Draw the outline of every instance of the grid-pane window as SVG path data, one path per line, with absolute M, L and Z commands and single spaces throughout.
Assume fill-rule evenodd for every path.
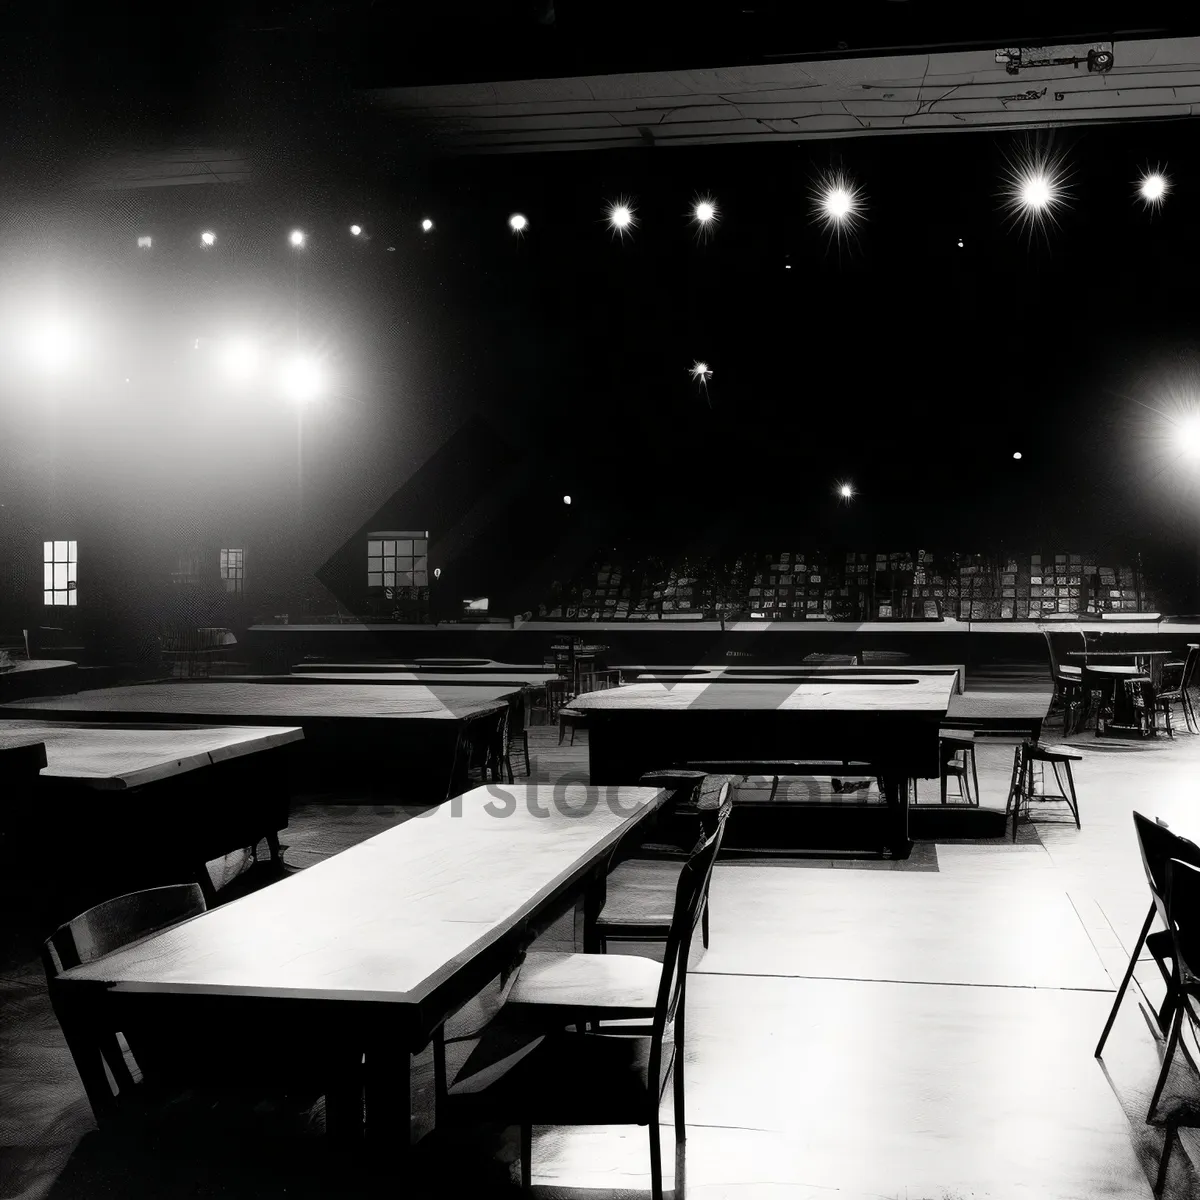
M 226 591 L 238 596 L 242 596 L 244 577 L 244 550 L 240 548 L 220 549 L 220 575 L 223 581 Z
M 77 542 L 73 540 L 68 541 L 44 541 L 44 603 L 49 606 L 75 606 L 77 602 Z
M 428 583 L 427 555 L 428 549 L 427 534 L 411 532 L 384 532 L 368 535 L 367 546 L 367 588 L 427 587 Z

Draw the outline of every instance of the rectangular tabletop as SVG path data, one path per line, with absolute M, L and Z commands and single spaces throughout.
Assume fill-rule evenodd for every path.
M 106 724 L 12 720 L 0 722 L 0 750 L 31 740 L 46 744 L 46 764 L 40 773 L 43 778 L 75 781 L 100 790 L 126 790 L 226 761 L 301 740 L 304 734 L 299 727 L 204 727 L 185 725 Z
M 1147 658 L 1172 656 L 1176 651 L 1168 649 L 1142 649 L 1100 650 L 1091 649 L 1084 651 L 1070 651 L 1067 656 L 1073 658 L 1117 658 L 1140 657 Z
M 121 994 L 156 995 L 166 1002 L 191 997 L 384 1004 L 388 1028 L 400 1021 L 417 1049 L 443 1020 L 503 968 L 488 952 L 578 885 L 608 854 L 620 839 L 661 804 L 667 793 L 655 788 L 561 790 L 550 786 L 492 784 L 469 792 L 297 874 L 59 977 L 62 987 L 98 987 L 116 999 Z
M 0 706 L 0 713 L 32 718 L 101 719 L 112 713 L 148 721 L 173 716 L 227 724 L 231 718 L 270 724 L 301 724 L 306 719 L 414 719 L 424 721 L 453 721 L 497 710 L 507 693 L 499 687 L 492 696 L 486 689 L 436 685 L 432 687 L 399 688 L 361 683 L 354 685 L 314 684 L 308 687 L 215 681 L 164 683 L 97 689 L 60 697 L 43 697 Z
M 635 782 L 646 772 L 699 761 L 852 760 L 873 763 L 884 773 L 900 778 L 937 775 L 937 728 L 947 710 L 956 682 L 951 675 L 897 676 L 821 675 L 804 680 L 722 679 L 639 683 L 576 697 L 570 707 L 587 714 L 592 783 L 619 784 Z
M 906 857 L 912 845 L 907 832 L 908 779 L 938 775 L 938 731 L 956 684 L 952 675 L 819 675 L 809 679 L 747 680 L 724 678 L 702 681 L 639 683 L 577 697 L 570 706 L 587 714 L 590 783 L 629 784 L 651 771 L 707 762 L 725 764 L 729 770 L 750 770 L 752 764 L 795 762 L 869 763 L 881 779 L 892 816 L 888 844 L 893 852 Z
M 855 714 L 894 713 L 945 714 L 953 681 L 946 676 L 815 674 L 799 683 L 795 678 L 746 680 L 728 676 L 696 681 L 685 679 L 678 682 L 640 683 L 578 696 L 570 707 L 588 712 L 634 711 L 645 712 L 709 711 L 810 712 Z
M 419 685 L 433 687 L 493 688 L 515 690 L 525 687 L 544 687 L 547 682 L 559 677 L 546 673 L 524 673 L 514 672 L 504 675 L 492 674 L 416 672 L 397 671 L 368 673 L 306 670 L 286 676 L 232 677 L 236 681 L 256 682 L 394 685 Z

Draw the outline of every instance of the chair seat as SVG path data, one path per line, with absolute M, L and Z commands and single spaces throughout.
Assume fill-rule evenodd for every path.
M 1071 680 L 1081 680 L 1083 668 L 1070 665 L 1061 665 L 1058 669 L 1058 674 L 1061 676 Z
M 627 955 L 556 953 L 537 952 L 528 954 L 510 991 L 505 1008 L 517 1012 L 525 1006 L 537 1006 L 539 1010 L 560 1008 L 574 1015 L 584 1011 L 616 1020 L 652 1015 L 662 975 L 662 965 L 652 959 Z
M 669 927 L 679 878 L 683 862 L 677 859 L 652 859 L 632 858 L 618 865 L 608 876 L 606 886 L 606 901 L 598 917 L 599 926 Z
M 564 707 L 560 708 L 557 715 L 560 721 L 564 721 L 568 723 L 580 724 L 586 721 L 587 715 L 585 712 Z
M 971 744 L 975 743 L 975 733 L 971 730 L 964 730 L 945 728 L 939 730 L 939 739 L 944 742 L 954 742 L 958 743 Z
M 487 1121 L 490 1117 L 510 1122 L 517 1113 L 525 1124 L 537 1125 L 647 1124 L 664 1088 L 651 1089 L 649 1075 L 650 1037 L 558 1032 L 541 1035 L 527 1034 L 524 1048 L 509 1030 L 489 1028 L 448 1089 L 440 1113 L 452 1121 Z
M 1036 761 L 1059 762 L 1082 761 L 1083 755 L 1069 746 L 1061 745 L 1052 745 L 1039 743 L 1029 748 L 1029 754 Z

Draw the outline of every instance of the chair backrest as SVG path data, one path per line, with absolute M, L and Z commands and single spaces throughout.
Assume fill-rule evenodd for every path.
M 1200 846 L 1173 832 L 1166 826 L 1150 820 L 1138 812 L 1134 812 L 1133 817 L 1143 864 L 1149 886 L 1161 920 L 1169 927 L 1166 898 L 1167 892 L 1167 865 L 1173 859 L 1189 862 L 1200 868 Z
M 1189 646 L 1185 663 L 1182 684 L 1182 689 L 1188 689 L 1193 685 L 1195 673 L 1200 657 L 1200 645 Z
M 498 757 L 502 756 L 506 751 L 506 733 L 509 716 L 509 707 L 507 702 L 499 711 L 482 715 L 469 722 L 470 728 L 469 736 L 471 744 L 469 754 L 469 767 L 473 769 L 488 766 Z
M 1166 866 L 1168 926 L 1171 932 L 1174 950 L 1173 970 L 1176 979 L 1194 980 L 1200 968 L 1200 865 L 1172 857 Z
M 668 1027 L 682 1015 L 679 1010 L 683 996 L 690 949 L 695 929 L 701 918 L 713 867 L 723 839 L 725 822 L 722 818 L 711 833 L 702 835 L 681 872 L 678 880 L 671 924 L 664 952 L 663 969 L 658 992 L 653 1023 L 650 1065 L 650 1079 L 660 1078 L 663 1059 L 663 1044 Z
M 1176 694 L 1181 693 L 1186 672 L 1187 666 L 1186 662 L 1165 663 L 1161 670 L 1158 690 L 1159 694 Z
M 509 740 L 523 733 L 526 727 L 528 709 L 532 699 L 532 689 L 526 685 L 511 699 L 509 709 L 508 736 Z
M 1086 652 L 1087 648 L 1086 635 L 1081 631 L 1076 634 L 1055 633 L 1048 630 L 1043 630 L 1048 649 L 1051 674 L 1056 681 L 1061 674 L 1062 663 L 1059 652 L 1061 643 L 1056 642 L 1056 638 L 1069 637 L 1073 644 L 1077 636 L 1079 640 L 1078 648 Z M 1086 657 L 1080 663 L 1086 663 Z
M 190 883 L 156 888 L 124 895 L 97 905 L 58 928 L 43 944 L 43 964 L 50 980 L 65 970 L 89 963 L 139 939 L 160 931 L 205 911 L 206 903 L 199 883 Z

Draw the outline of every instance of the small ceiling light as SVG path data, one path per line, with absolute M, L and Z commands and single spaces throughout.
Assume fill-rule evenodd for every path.
M 508 222 L 509 226 L 514 233 L 519 235 L 525 231 L 528 227 L 528 220 L 522 213 L 513 213 L 509 218 Z
M 607 211 L 607 220 L 611 229 L 623 238 L 636 227 L 637 223 L 634 209 L 630 201 L 626 199 L 619 199 L 610 205 Z
M 563 504 L 569 506 L 572 502 L 571 495 L 563 495 Z
M 1013 453 L 1013 460 L 1021 460 L 1023 456 L 1021 452 L 1018 451 Z
M 1066 205 L 1069 198 L 1066 182 L 1067 174 L 1062 156 L 1039 150 L 1026 150 L 1010 161 L 1006 187 L 1005 204 L 1014 223 L 1025 228 L 1030 236 L 1055 220 L 1057 210 Z
M 693 220 L 697 228 L 697 233 L 699 237 L 707 239 L 719 222 L 719 212 L 714 199 L 706 196 L 696 200 L 693 206 Z
M 1195 415 L 1186 418 L 1177 424 L 1178 436 L 1178 442 L 1182 451 L 1189 457 L 1195 458 L 1200 456 L 1200 415 Z
M 830 171 L 819 178 L 813 193 L 815 204 L 815 219 L 840 240 L 843 234 L 851 234 L 864 215 L 865 204 L 860 190 L 843 171 Z
M 56 320 L 50 320 L 30 330 L 27 340 L 28 355 L 32 366 L 49 375 L 56 375 L 69 368 L 79 355 L 80 343 L 77 331 L 68 325 Z
M 362 227 L 356 223 L 350 226 L 351 234 L 356 237 L 361 235 L 362 231 Z
M 435 568 L 433 572 L 433 577 L 436 579 L 440 578 L 441 573 L 441 568 Z
M 236 382 L 246 382 L 254 375 L 259 359 L 258 349 L 250 339 L 241 338 L 231 341 L 222 347 L 220 358 L 222 370 L 231 379 Z
M 321 373 L 317 365 L 309 358 L 298 356 L 286 364 L 283 370 L 281 380 L 285 394 L 297 403 L 306 403 L 316 397 L 322 385 Z
M 137 246 L 141 249 L 150 249 L 152 246 L 152 238 L 149 236 L 139 236 L 137 239 Z
M 1139 196 L 1145 206 L 1151 208 L 1160 206 L 1165 199 L 1170 187 L 1169 181 L 1165 175 L 1159 171 L 1153 171 L 1145 174 L 1140 182 L 1138 190 Z
M 704 362 L 696 361 L 690 369 L 690 373 L 695 380 L 703 386 L 707 385 L 708 380 L 712 377 L 713 373 L 712 369 Z
M 292 246 L 298 248 L 303 247 L 306 240 L 306 236 L 302 231 L 297 229 L 292 231 L 289 237 L 289 241 Z
M 840 500 L 849 502 L 854 496 L 855 492 L 853 486 L 850 482 L 846 481 L 837 483 L 835 490 Z
M 433 229 L 434 225 L 433 221 L 427 217 L 422 220 L 421 225 L 422 230 L 427 233 Z
M 964 248 L 964 242 L 962 238 L 959 238 L 957 241 L 958 248 Z
M 206 231 L 201 234 L 201 242 L 204 247 L 211 247 L 215 244 L 216 236 L 214 232 Z

